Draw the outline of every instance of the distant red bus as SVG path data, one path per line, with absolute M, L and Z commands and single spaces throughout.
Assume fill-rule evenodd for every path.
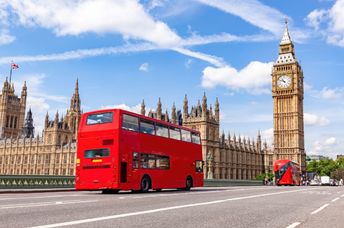
M 275 179 L 276 185 L 300 185 L 301 181 L 301 172 L 300 165 L 290 160 L 278 160 L 274 162 L 274 167 Z
M 188 190 L 192 187 L 196 187 L 203 186 L 203 166 L 201 142 L 199 132 L 183 127 L 134 113 L 119 109 L 111 109 L 84 113 L 81 118 L 78 134 L 76 172 L 76 190 L 101 190 L 105 193 L 117 192 L 120 190 L 130 190 L 146 192 L 151 189 L 159 191 L 168 188 L 178 188 Z

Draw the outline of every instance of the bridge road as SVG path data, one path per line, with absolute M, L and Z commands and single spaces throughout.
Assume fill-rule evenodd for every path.
M 320 186 L 294 187 L 256 186 L 258 187 L 245 187 L 197 188 L 187 192 L 172 190 L 142 194 L 135 194 L 127 192 L 111 195 L 104 195 L 99 192 L 65 192 L 0 194 L 0 227 L 94 227 L 226 227 L 339 227 L 344 228 L 344 187 L 324 187 Z

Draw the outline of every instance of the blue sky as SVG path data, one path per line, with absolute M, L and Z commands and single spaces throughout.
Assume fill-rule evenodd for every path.
M 88 0 L 81 1 L 62 0 L 1 0 L 0 5 L 0 80 L 3 81 L 9 72 L 9 65 L 12 60 L 21 67 L 13 73 L 13 79 L 18 92 L 25 79 L 28 85 L 28 106 L 32 107 L 36 129 L 41 132 L 44 117 L 47 110 L 52 117 L 56 111 L 64 113 L 74 88 L 75 80 L 79 78 L 82 107 L 86 111 L 107 107 L 118 106 L 137 111 L 143 98 L 147 108 L 155 109 L 158 97 L 162 100 L 163 108 L 169 110 L 174 102 L 181 109 L 184 95 L 188 94 L 189 104 L 196 104 L 206 91 L 209 105 L 219 98 L 221 113 L 221 130 L 253 138 L 260 129 L 265 139 L 271 142 L 272 133 L 271 67 L 278 55 L 278 47 L 284 28 L 284 20 L 288 17 L 290 33 L 296 49 L 296 56 L 304 71 L 305 81 L 305 128 L 306 150 L 307 154 L 321 154 L 333 157 L 344 152 L 344 133 L 342 127 L 344 123 L 344 82 L 343 78 L 344 66 L 344 0 L 293 1 L 219 0 Z

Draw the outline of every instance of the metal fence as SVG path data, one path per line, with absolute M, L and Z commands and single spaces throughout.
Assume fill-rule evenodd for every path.
M 74 188 L 75 183 L 74 176 L 63 176 L 43 175 L 0 175 L 0 189 L 34 189 L 41 188 L 39 189 L 50 188 Z

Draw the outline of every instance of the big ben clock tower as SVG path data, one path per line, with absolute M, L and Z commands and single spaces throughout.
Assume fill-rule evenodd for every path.
M 304 131 L 303 106 L 304 93 L 303 78 L 303 71 L 295 56 L 294 47 L 289 34 L 287 23 L 287 21 L 279 49 L 279 55 L 273 67 L 272 74 L 272 86 L 273 108 L 274 149 L 274 160 L 283 159 L 288 159 L 296 162 L 301 165 L 303 171 L 305 171 Z

